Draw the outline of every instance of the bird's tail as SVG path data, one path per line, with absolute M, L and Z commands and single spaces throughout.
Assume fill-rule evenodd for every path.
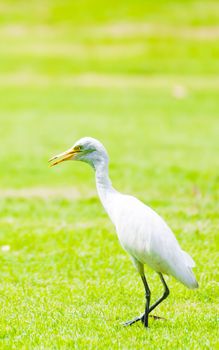
M 187 267 L 187 272 L 182 281 L 182 283 L 190 289 L 194 289 L 198 288 L 198 283 L 194 274 L 191 268 L 189 267 Z
M 182 250 L 183 257 L 186 265 L 192 268 L 196 266 L 195 262 L 194 261 L 190 255 L 186 252 Z
M 195 263 L 194 261 L 189 254 L 184 251 L 182 251 L 182 254 L 184 259 L 184 263 L 185 264 L 181 265 L 181 269 L 180 277 L 178 274 L 177 279 L 190 289 L 193 289 L 198 288 L 198 283 L 194 274 L 192 270 L 193 267 L 195 267 Z

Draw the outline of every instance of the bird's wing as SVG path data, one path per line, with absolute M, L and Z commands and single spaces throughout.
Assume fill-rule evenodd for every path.
M 162 218 L 157 213 L 134 197 L 130 196 L 124 196 L 118 207 L 119 214 L 117 217 L 116 227 L 121 244 L 128 253 L 143 264 L 146 264 L 156 271 L 172 275 L 190 288 L 194 288 L 197 283 L 191 269 L 194 265 L 194 262 L 188 254 L 182 250 L 176 238 L 171 230 Z

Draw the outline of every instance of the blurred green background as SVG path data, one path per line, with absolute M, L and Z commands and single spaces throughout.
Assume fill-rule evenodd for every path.
M 0 135 L 1 142 L 0 223 L 0 239 L 2 318 L 0 332 L 1 348 L 102 348 L 141 349 L 145 346 L 164 349 L 213 349 L 217 343 L 217 320 L 215 315 L 218 272 L 218 231 L 219 103 L 219 1 L 174 1 L 82 1 L 3 1 L 0 5 Z M 197 276 L 201 287 L 198 292 L 191 293 L 171 279 L 171 299 L 159 308 L 171 321 L 167 323 L 152 322 L 150 333 L 146 335 L 140 324 L 127 330 L 120 326 L 121 322 L 143 310 L 143 289 L 126 255 L 119 246 L 112 227 L 97 198 L 92 170 L 87 165 L 68 163 L 50 170 L 47 164 L 48 158 L 69 148 L 79 137 L 90 136 L 100 139 L 109 151 L 111 176 L 115 187 L 124 192 L 135 194 L 163 215 L 173 229 L 182 246 L 191 253 L 197 263 Z M 148 272 L 152 287 L 160 295 L 161 287 L 155 275 Z

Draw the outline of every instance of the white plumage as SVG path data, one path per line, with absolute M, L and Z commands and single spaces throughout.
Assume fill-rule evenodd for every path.
M 197 284 L 196 280 L 191 270 L 194 266 L 194 262 L 190 256 L 181 249 L 175 237 L 170 229 L 158 214 L 134 197 L 115 193 L 112 197 L 110 203 L 106 208 L 107 211 L 116 228 L 120 242 L 124 249 L 130 254 L 138 268 L 141 269 L 141 266 L 138 267 L 139 263 L 148 265 L 156 271 L 173 276 L 189 288 L 196 288 Z
M 119 240 L 122 246 L 130 255 L 143 281 L 146 294 L 146 302 L 145 313 L 131 321 L 125 324 L 129 325 L 140 320 L 148 327 L 148 314 L 163 300 L 168 296 L 169 290 L 162 275 L 163 274 L 171 275 L 190 289 L 198 288 L 198 284 L 192 270 L 195 265 L 193 260 L 180 246 L 171 230 L 164 221 L 157 213 L 133 196 L 122 194 L 115 190 L 112 186 L 108 173 L 108 155 L 103 145 L 96 139 L 86 137 L 81 139 L 71 148 L 67 151 L 51 159 L 53 166 L 65 160 L 80 160 L 88 163 L 95 169 L 97 190 L 101 201 L 105 209 L 115 226 Z M 146 264 L 158 273 L 164 286 L 164 294 L 154 305 L 150 306 L 150 290 L 144 274 L 144 264 Z

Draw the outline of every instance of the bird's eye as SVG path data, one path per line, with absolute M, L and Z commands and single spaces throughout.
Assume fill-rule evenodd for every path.
M 78 152 L 80 152 L 82 149 L 83 148 L 79 145 L 75 147 L 74 150 Z

